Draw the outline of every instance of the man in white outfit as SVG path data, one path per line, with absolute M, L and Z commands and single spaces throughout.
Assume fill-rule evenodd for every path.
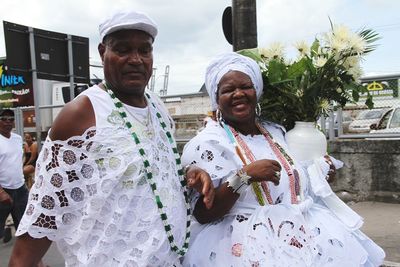
M 187 185 L 203 194 L 205 206 L 211 207 L 214 195 L 214 189 L 207 173 L 196 167 L 182 168 L 173 133 L 173 122 L 160 100 L 150 92 L 144 92 L 152 73 L 153 59 L 153 43 L 157 34 L 157 27 L 149 17 L 139 12 L 123 12 L 115 14 L 99 25 L 101 40 L 98 48 L 104 67 L 104 80 L 101 84 L 91 87 L 65 106 L 56 119 L 39 156 L 34 186 L 31 191 L 29 202 L 18 232 L 18 237 L 10 261 L 10 266 L 35 266 L 54 240 L 63 255 L 67 266 L 180 266 L 180 257 L 185 254 L 189 243 L 191 218 L 189 200 L 187 196 Z
M 4 236 L 3 242 L 6 243 L 11 239 L 11 229 L 9 228 L 4 229 L 7 218 L 11 213 L 15 228 L 17 229 L 25 209 L 28 196 L 28 192 L 24 182 L 23 169 L 23 145 L 21 136 L 20 136 L 12 132 L 14 124 L 14 113 L 12 110 L 2 108 L 0 103 L 0 238 Z

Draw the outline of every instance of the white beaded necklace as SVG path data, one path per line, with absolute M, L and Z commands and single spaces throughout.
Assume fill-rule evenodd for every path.
M 150 112 L 150 108 L 155 108 L 157 118 L 170 144 L 174 154 L 177 167 L 177 174 L 180 180 L 181 185 L 183 189 L 183 193 L 185 198 L 186 214 L 186 231 L 184 243 L 181 249 L 177 247 L 167 216 L 164 210 L 164 206 L 162 203 L 155 181 L 153 180 L 153 176 L 147 156 L 138 136 L 134 130 L 131 122 L 127 121 L 127 115 L 124 107 L 122 103 L 109 88 L 106 82 L 104 82 L 105 89 L 113 100 L 114 104 L 123 120 L 126 127 L 131 131 L 131 135 L 136 144 L 139 148 L 139 154 L 141 155 L 146 175 L 147 180 L 152 190 L 165 231 L 172 251 L 176 252 L 179 256 L 184 256 L 188 249 L 190 236 L 191 212 L 188 197 L 186 183 L 179 153 L 172 136 L 170 132 L 166 129 L 166 125 L 160 113 L 153 102 L 152 102 L 149 94 L 145 94 L 146 98 L 151 105 L 149 105 L 149 114 Z

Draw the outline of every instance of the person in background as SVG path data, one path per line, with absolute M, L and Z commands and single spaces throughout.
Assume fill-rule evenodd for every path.
M 25 185 L 24 180 L 22 162 L 23 164 L 23 150 L 22 137 L 12 132 L 14 125 L 14 111 L 10 109 L 6 109 L 0 105 L 0 239 L 2 236 L 4 244 L 12 239 L 11 230 L 9 226 L 5 227 L 6 221 L 9 215 L 11 214 L 15 228 L 17 229 L 26 207 L 28 196 L 28 191 Z
M 146 15 L 140 12 L 126 11 L 116 13 L 105 20 L 99 27 L 101 42 L 97 47 L 102 60 L 105 80 L 100 84 L 90 87 L 63 108 L 54 122 L 38 159 L 34 185 L 31 190 L 28 206 L 17 233 L 17 238 L 10 261 L 9 266 L 33 266 L 45 253 L 53 240 L 65 259 L 66 266 L 179 266 L 181 257 L 185 254 L 189 243 L 191 215 L 186 186 L 194 188 L 203 196 L 205 206 L 211 208 L 214 192 L 210 178 L 206 172 L 196 167 L 182 168 L 173 133 L 173 121 L 159 98 L 145 89 L 152 74 L 153 64 L 153 43 L 157 34 L 157 25 Z
M 206 71 L 206 87 L 210 96 L 213 110 L 216 110 L 217 121 L 209 121 L 204 129 L 183 148 L 182 163 L 186 166 L 197 166 L 209 172 L 216 189 L 214 203 L 211 209 L 206 209 L 200 196 L 193 196 L 194 215 L 198 222 L 193 228 L 194 234 L 183 266 L 239 266 L 380 266 L 385 256 L 384 251 L 359 230 L 363 221 L 352 211 L 344 215 L 339 211 L 348 211 L 349 207 L 336 206 L 322 201 L 310 183 L 311 175 L 291 154 L 285 140 L 285 130 L 279 125 L 266 121 L 260 121 L 257 116 L 257 103 L 263 91 L 263 83 L 260 68 L 254 60 L 232 52 L 221 55 L 212 61 Z M 319 177 L 319 184 L 330 188 L 326 180 L 333 178 L 328 175 L 332 158 L 322 159 L 326 173 Z M 358 222 L 353 225 L 348 222 L 353 216 Z
M 25 141 L 24 148 L 24 156 L 23 173 L 25 178 L 25 182 L 28 188 L 29 189 L 30 189 L 33 183 L 33 176 L 35 171 L 35 167 L 38 156 L 37 144 L 29 133 L 25 133 L 24 137 Z

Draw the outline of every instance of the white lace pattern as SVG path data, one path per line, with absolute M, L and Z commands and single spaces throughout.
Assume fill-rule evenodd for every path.
M 280 266 L 378 266 L 384 259 L 384 251 L 358 230 L 351 231 L 325 206 L 310 192 L 309 179 L 306 172 L 301 165 L 295 163 L 300 176 L 304 199 L 298 204 L 291 204 L 290 188 L 287 174 L 283 169 L 279 186 L 268 183 L 274 205 L 259 206 L 251 187 L 242 193 L 229 213 L 219 220 L 205 225 L 194 224 L 192 240 L 185 258 L 184 266 L 198 267 L 215 266 Z M 229 175 L 242 167 L 242 163 L 225 133 L 223 129 L 216 122 L 209 122 L 204 130 L 185 146 L 182 161 L 184 165 L 194 164 L 208 171 L 216 187 L 223 183 Z M 265 138 L 261 135 L 255 136 L 241 136 L 257 159 L 277 159 Z M 273 135 L 274 139 L 289 153 L 283 134 L 279 126 L 269 123 L 262 123 L 264 127 Z
M 90 128 L 81 136 L 72 137 L 65 141 L 56 141 L 46 140 L 38 161 L 35 183 L 30 193 L 29 202 L 24 216 L 19 226 L 17 234 L 29 233 L 34 238 L 46 237 L 56 242 L 66 261 L 66 266 L 165 266 L 180 265 L 177 254 L 171 251 L 152 191 L 144 175 L 142 159 L 128 130 L 122 125 L 117 113 L 110 111 L 107 120 L 108 124 L 100 128 Z M 185 199 L 176 173 L 176 166 L 172 150 L 161 126 L 155 125 L 155 138 L 141 141 L 152 168 L 152 172 L 176 242 L 179 247 L 183 245 L 186 221 Z

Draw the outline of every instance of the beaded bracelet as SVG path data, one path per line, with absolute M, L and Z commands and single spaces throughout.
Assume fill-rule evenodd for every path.
M 245 191 L 250 183 L 249 179 L 252 178 L 242 169 L 241 169 L 237 171 L 238 172 L 227 179 L 228 187 L 232 188 L 232 189 L 234 193 L 238 193 L 239 195 Z

